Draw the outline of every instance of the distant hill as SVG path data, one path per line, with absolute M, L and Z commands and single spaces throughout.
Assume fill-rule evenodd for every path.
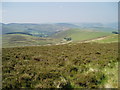
M 88 27 L 86 28 L 97 27 L 107 27 L 117 29 L 118 27 L 118 22 L 114 22 L 112 23 L 75 23 L 75 25 L 82 27 Z
M 56 23 L 55 25 L 61 26 L 64 27 L 75 28 L 79 28 L 79 26 L 74 24 L 66 23 Z
M 27 33 L 26 32 L 33 35 L 34 36 L 47 37 L 51 36 L 56 33 L 63 31 L 64 31 L 75 28 L 80 29 L 85 29 L 83 30 L 88 29 L 102 31 L 106 32 L 110 32 L 118 30 L 115 28 L 117 28 L 117 24 L 113 23 L 115 24 L 109 24 L 93 23 L 61 23 L 45 24 L 39 24 L 23 23 L 12 23 L 8 24 L 0 23 L 1 26 L 2 24 L 2 33 L 4 34 L 14 32 L 23 32 Z
M 50 24 L 31 24 L 27 23 L 29 24 L 25 23 L 21 24 L 17 23 L 11 23 L 9 24 L 2 24 L 2 33 L 4 34 L 14 32 L 26 32 L 31 34 L 35 36 L 39 36 L 43 35 L 43 37 L 50 36 L 53 34 L 63 30 L 68 30 L 70 28 L 75 28 L 79 26 L 71 24 L 66 23 L 62 23 Z
M 101 31 L 106 32 L 118 31 L 118 23 L 104 23 L 106 24 L 98 23 L 77 23 L 74 25 L 76 25 L 84 29 L 88 29 Z

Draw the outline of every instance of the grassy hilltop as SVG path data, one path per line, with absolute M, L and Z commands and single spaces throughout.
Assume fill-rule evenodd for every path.
M 92 39 L 105 36 L 110 35 L 112 34 L 109 32 L 105 32 L 92 30 L 86 29 L 71 29 L 69 30 L 57 33 L 54 35 L 53 36 L 54 38 L 63 39 L 65 37 L 71 37 L 73 41 L 81 41 L 85 40 Z

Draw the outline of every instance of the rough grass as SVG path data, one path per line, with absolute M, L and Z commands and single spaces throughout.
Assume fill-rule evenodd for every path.
M 3 89 L 18 88 L 117 88 L 118 86 L 118 80 L 117 76 L 118 70 L 116 69 L 118 66 L 118 44 L 116 43 L 105 43 L 101 44 L 95 43 L 82 43 L 78 44 L 68 44 L 62 45 L 42 46 L 23 47 L 9 48 L 4 48 L 2 49 L 3 53 L 2 58 L 3 68 L 2 66 L 3 72 L 3 82 L 2 80 L 3 85 Z
M 49 38 L 44 38 L 27 35 L 19 34 L 11 34 L 9 35 L 3 35 L 2 39 L 3 37 L 2 43 L 4 48 L 5 47 L 11 47 L 24 46 L 39 45 L 54 44 L 58 41 L 57 40 Z

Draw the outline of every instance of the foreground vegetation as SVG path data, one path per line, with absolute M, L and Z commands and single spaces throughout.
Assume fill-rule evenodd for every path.
M 2 58 L 3 62 L 3 83 L 3 89 L 14 88 L 117 88 L 118 86 L 118 44 L 116 43 L 104 43 L 100 44 L 96 43 L 77 43 L 75 44 L 56 45 L 48 46 L 37 46 L 6 48 L 2 49 L 3 53 Z

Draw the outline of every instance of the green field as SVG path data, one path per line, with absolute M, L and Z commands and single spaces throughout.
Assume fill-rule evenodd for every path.
M 104 43 L 109 43 L 114 42 L 118 42 L 118 40 L 119 36 L 116 34 L 112 34 L 114 35 L 110 35 L 106 37 L 101 40 L 96 40 L 93 42 Z
M 14 89 L 21 88 L 117 88 L 118 86 L 118 43 L 76 43 L 75 45 L 73 44 L 58 45 L 44 46 L 30 46 L 24 47 L 4 48 L 2 50 L 2 64 L 3 64 L 2 68 L 3 72 L 2 71 L 3 78 L 2 76 L 3 89 L 11 89 L 16 88 Z
M 109 32 L 103 32 L 91 30 L 87 29 L 89 30 L 85 30 L 81 29 L 83 30 L 79 29 L 70 29 L 72 30 L 63 31 L 58 33 L 53 36 L 53 38 L 64 39 L 66 37 L 71 37 L 73 41 L 82 41 L 96 38 L 106 36 L 112 34 Z

